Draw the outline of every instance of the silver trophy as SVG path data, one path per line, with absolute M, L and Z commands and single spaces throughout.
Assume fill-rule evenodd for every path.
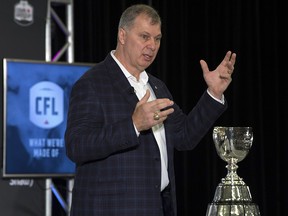
M 237 175 L 236 171 L 238 167 L 237 163 L 241 161 L 245 158 L 249 151 L 252 145 L 253 139 L 253 133 L 251 127 L 214 127 L 213 132 L 213 140 L 218 154 L 224 161 L 228 163 L 227 168 L 228 172 L 225 178 L 222 178 L 221 182 L 217 186 L 213 201 L 209 204 L 207 209 L 206 216 L 260 216 L 260 212 L 258 207 L 259 206 L 252 202 L 252 197 L 249 188 L 242 179 Z

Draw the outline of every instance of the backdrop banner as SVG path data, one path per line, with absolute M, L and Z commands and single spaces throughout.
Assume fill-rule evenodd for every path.
M 1 73 L 0 80 L 0 94 L 1 98 L 0 113 L 3 113 L 3 91 L 2 93 L 3 86 L 3 58 L 17 58 L 22 59 L 45 60 L 45 34 L 47 11 L 47 0 L 10 0 L 1 2 L 0 12 L 1 16 L 0 23 L 1 30 L 0 45 L 0 69 Z M 0 162 L 2 166 L 2 154 L 3 150 L 2 135 L 2 114 L 0 124 L 1 124 L 0 133 L 1 140 L 0 147 L 1 152 L 0 157 Z
M 45 60 L 45 30 L 46 26 L 47 6 L 47 0 L 10 0 L 1 2 L 0 13 L 1 13 L 0 26 L 2 30 L 0 40 L 0 54 L 1 62 L 3 58 L 25 58 L 37 60 Z
M 45 60 L 45 34 L 47 11 L 47 0 L 10 0 L 1 2 L 0 12 L 1 16 L 0 23 L 1 30 L 0 43 L 0 69 L 1 73 L 0 80 L 0 114 L 3 113 L 3 58 L 17 58 L 22 59 Z M 45 206 L 45 192 L 44 188 L 40 186 L 44 180 L 22 179 L 4 179 L 0 178 L 0 203 L 1 215 L 10 216 L 14 215 L 29 216 L 35 215 L 44 216 Z M 3 144 L 3 124 L 2 126 L 3 118 L 2 114 L 1 114 L 0 121 L 0 163 L 2 168 Z M 2 176 L 2 170 L 1 168 L 1 178 Z

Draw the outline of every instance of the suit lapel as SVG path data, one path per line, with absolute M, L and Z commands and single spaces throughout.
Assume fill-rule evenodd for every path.
M 123 73 L 120 68 L 111 56 L 110 54 L 106 57 L 105 62 L 106 67 L 107 65 L 109 76 L 110 74 L 111 80 L 116 92 L 118 92 L 123 95 L 123 96 L 128 102 L 130 104 L 134 107 L 135 107 L 137 102 L 139 101 L 135 93 L 133 88 Z
M 153 90 L 156 97 L 157 98 L 163 98 L 167 97 L 167 96 L 164 91 L 163 89 L 163 85 L 152 76 L 149 74 L 148 73 L 149 77 L 149 83 L 152 89 Z
M 106 66 L 107 66 L 108 72 L 111 78 L 114 87 L 115 87 L 116 91 L 121 93 L 126 100 L 133 106 L 135 107 L 136 103 L 139 101 L 132 87 L 120 68 L 111 56 L 110 54 L 109 54 L 104 61 Z M 149 79 L 149 83 L 154 92 L 156 98 L 162 98 L 167 97 L 164 90 L 163 89 L 163 84 L 162 84 L 154 77 L 149 74 L 148 73 Z

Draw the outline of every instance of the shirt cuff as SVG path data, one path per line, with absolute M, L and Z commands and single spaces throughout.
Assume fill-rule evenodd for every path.
M 224 105 L 225 103 L 225 98 L 223 94 L 222 95 L 221 100 L 217 98 L 214 97 L 208 90 L 207 88 L 207 93 L 215 100 Z
M 135 125 L 133 123 L 134 127 L 137 137 L 139 137 L 140 133 L 140 131 L 139 133 Z

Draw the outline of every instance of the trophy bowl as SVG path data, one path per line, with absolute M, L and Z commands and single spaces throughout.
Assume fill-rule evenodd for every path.
M 236 163 L 241 161 L 245 158 L 249 151 L 252 145 L 253 140 L 253 136 L 252 127 L 224 127 L 218 126 L 213 128 L 213 139 L 217 152 L 221 159 L 229 163 L 229 161 L 233 159 Z

